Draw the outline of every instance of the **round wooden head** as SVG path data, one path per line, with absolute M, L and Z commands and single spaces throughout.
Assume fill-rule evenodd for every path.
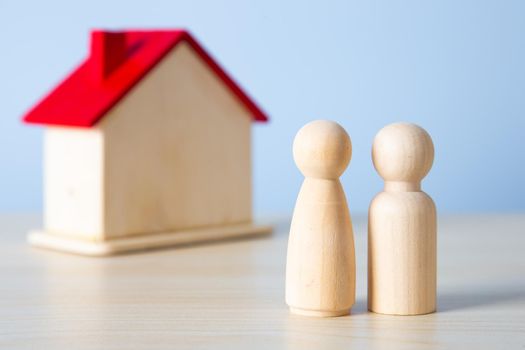
M 294 139 L 293 148 L 294 159 L 297 166 L 301 171 L 305 177 L 332 179 L 337 179 L 344 171 L 350 162 L 352 151 L 352 147 L 350 137 L 340 125 L 334 122 L 325 120 L 317 120 L 307 124 L 301 128 Z
M 395 123 L 387 126 L 380 130 L 376 136 L 373 143 L 372 152 L 373 163 L 375 168 L 381 177 L 386 181 L 411 182 L 420 182 L 427 174 L 432 166 L 434 155 L 434 148 L 432 140 L 429 134 L 422 128 L 414 124 L 406 123 Z

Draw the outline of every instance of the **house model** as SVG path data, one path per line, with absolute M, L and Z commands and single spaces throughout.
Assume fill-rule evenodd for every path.
M 257 106 L 192 37 L 186 30 L 164 31 L 124 31 L 120 32 L 92 31 L 90 56 L 46 97 L 24 116 L 24 122 L 45 125 L 44 158 L 44 230 L 30 233 L 29 242 L 38 246 L 87 255 L 109 255 L 121 252 L 271 232 L 269 227 L 255 225 L 252 221 L 251 156 L 251 121 L 265 122 L 268 118 Z

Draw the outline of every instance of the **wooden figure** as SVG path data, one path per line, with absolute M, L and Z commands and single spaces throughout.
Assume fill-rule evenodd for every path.
M 44 169 L 44 231 L 30 234 L 29 241 L 34 245 L 87 255 L 107 255 L 128 251 L 270 232 L 270 227 L 255 225 L 252 220 L 251 163 L 251 124 L 252 120 L 264 122 L 268 119 L 256 105 L 185 30 L 162 31 L 127 31 L 117 32 L 95 31 L 91 35 L 91 54 L 79 67 L 24 117 L 25 122 L 45 125 Z
M 395 123 L 387 126 L 380 131 L 375 138 L 372 151 L 373 162 L 377 171 L 385 181 L 384 191 L 378 194 L 371 203 L 369 210 L 368 251 L 368 308 L 373 312 L 398 315 L 415 315 L 435 312 L 436 306 L 436 210 L 433 200 L 425 193 L 421 191 L 420 183 L 432 167 L 434 155 L 434 148 L 431 138 L 427 132 L 417 125 L 405 123 Z
M 320 120 L 305 125 L 296 135 L 293 146 L 294 159 L 305 178 L 298 196 L 292 220 L 289 239 L 286 272 L 286 301 L 292 313 L 310 316 L 325 317 L 348 315 L 355 300 L 355 256 L 352 224 L 344 191 L 339 179 L 351 160 L 351 141 L 345 130 L 335 122 Z

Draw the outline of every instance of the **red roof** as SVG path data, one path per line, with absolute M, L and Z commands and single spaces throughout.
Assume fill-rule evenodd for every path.
M 184 42 L 189 44 L 233 93 L 246 107 L 257 121 L 268 121 L 267 116 L 241 89 L 192 37 L 186 30 L 166 30 L 164 31 L 132 31 L 114 32 L 92 31 L 91 55 L 61 83 L 23 117 L 25 122 L 38 124 L 89 127 L 95 125 L 104 115 L 178 44 Z

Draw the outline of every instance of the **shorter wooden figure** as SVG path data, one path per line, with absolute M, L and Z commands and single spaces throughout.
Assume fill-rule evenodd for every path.
M 352 224 L 345 195 L 339 179 L 351 160 L 351 141 L 345 130 L 335 122 L 320 120 L 307 124 L 300 130 L 295 138 L 293 148 L 294 159 L 305 178 L 297 199 L 291 225 L 288 247 L 286 274 L 286 301 L 292 313 L 310 316 L 325 317 L 347 315 L 355 300 L 355 260 Z
M 436 306 L 436 210 L 433 200 L 425 193 L 421 191 L 420 183 L 431 168 L 434 156 L 434 148 L 431 138 L 427 132 L 417 125 L 405 123 L 397 123 L 386 126 L 376 136 L 373 144 L 372 155 L 374 166 L 385 182 L 384 191 L 378 194 L 371 203 L 369 210 L 368 249 L 368 307 L 370 311 L 384 314 L 407 315 L 415 315 L 435 312 Z

